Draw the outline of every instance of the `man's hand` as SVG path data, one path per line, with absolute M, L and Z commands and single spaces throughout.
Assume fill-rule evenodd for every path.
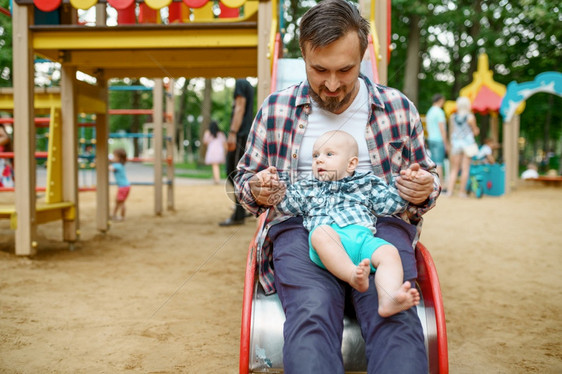
M 276 168 L 272 166 L 259 172 L 250 179 L 249 183 L 251 192 L 255 199 L 257 204 L 263 206 L 267 207 L 276 205 L 283 200 L 286 190 L 286 186 L 279 180 L 279 176 Z
M 236 148 L 237 141 L 237 137 L 236 133 L 231 132 L 228 134 L 227 143 L 227 151 L 231 152 L 235 150 Z
M 407 169 L 400 171 L 400 176 L 396 178 L 396 187 L 398 190 L 400 196 L 407 201 L 413 204 L 421 204 L 426 200 L 433 191 L 434 176 L 427 171 L 420 168 L 419 164 L 414 163 Z

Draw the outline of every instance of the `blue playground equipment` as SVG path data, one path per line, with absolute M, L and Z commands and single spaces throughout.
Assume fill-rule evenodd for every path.
M 480 198 L 484 195 L 495 196 L 502 196 L 505 192 L 505 166 L 502 164 L 487 164 L 477 161 L 473 161 L 470 168 L 469 177 L 467 184 L 467 193 L 473 193 L 475 197 Z

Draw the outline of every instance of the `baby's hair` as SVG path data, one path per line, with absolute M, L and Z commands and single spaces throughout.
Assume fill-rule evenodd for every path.
M 349 146 L 350 146 L 349 151 L 351 156 L 358 156 L 358 146 L 357 142 L 354 137 L 350 134 L 344 131 L 340 130 L 333 130 L 325 133 L 320 136 L 317 141 L 321 141 L 323 143 L 327 142 L 330 139 L 335 136 L 339 137 L 341 139 L 345 139 Z
M 124 148 L 115 148 L 113 152 L 114 156 L 118 159 L 116 161 L 120 163 L 125 164 L 127 160 L 127 154 Z

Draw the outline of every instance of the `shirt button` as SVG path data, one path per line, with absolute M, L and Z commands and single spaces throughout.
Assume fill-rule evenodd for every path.
M 301 122 L 301 124 L 299 124 L 299 128 L 301 129 L 305 127 L 304 126 Z
M 295 160 L 297 158 L 297 154 L 293 154 L 292 156 Z

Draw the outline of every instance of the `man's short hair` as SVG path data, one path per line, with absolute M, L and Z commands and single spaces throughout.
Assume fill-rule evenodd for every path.
M 436 95 L 433 95 L 432 99 L 432 103 L 435 103 L 440 100 L 443 99 L 443 95 L 439 94 L 434 94 Z
M 357 6 L 345 0 L 324 0 L 311 8 L 305 13 L 301 20 L 299 28 L 300 33 L 299 40 L 299 44 L 303 54 L 305 50 L 304 45 L 308 42 L 311 49 L 327 46 L 344 36 L 351 31 L 356 31 L 359 37 L 361 58 L 363 56 L 368 45 L 368 37 L 370 30 L 369 22 L 361 16 Z

